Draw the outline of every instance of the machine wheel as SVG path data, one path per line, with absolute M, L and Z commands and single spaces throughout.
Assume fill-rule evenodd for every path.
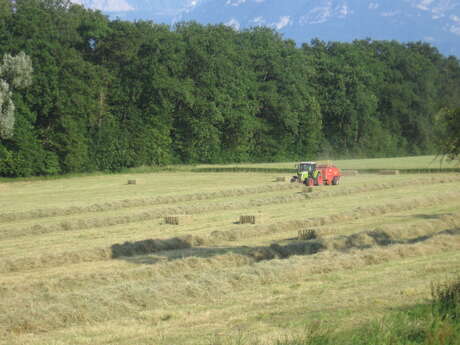
M 298 178 L 297 176 L 293 176 L 290 181 L 292 183 L 297 182 Z
M 321 174 L 318 174 L 318 175 L 316 179 L 316 185 L 318 185 L 318 186 L 323 184 L 323 179 Z
M 334 185 L 338 185 L 340 181 L 340 178 L 336 176 L 335 176 L 332 181 L 333 186 Z
M 314 186 L 315 182 L 314 184 L 314 179 L 310 177 L 310 179 L 309 177 L 306 181 L 306 185 L 310 187 L 313 186 Z

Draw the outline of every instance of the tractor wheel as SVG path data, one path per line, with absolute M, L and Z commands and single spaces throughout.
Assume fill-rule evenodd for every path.
M 292 183 L 293 183 L 297 182 L 298 178 L 297 176 L 293 176 L 290 181 Z
M 309 177 L 306 181 L 307 186 L 310 186 L 308 187 L 314 186 L 315 182 L 314 184 L 314 179 L 310 177 L 310 179 Z
M 336 176 L 335 176 L 332 181 L 333 186 L 334 185 L 338 185 L 340 180 L 340 178 Z
M 316 179 L 316 185 L 318 185 L 318 186 L 323 184 L 323 179 L 321 174 L 318 174 L 318 175 Z

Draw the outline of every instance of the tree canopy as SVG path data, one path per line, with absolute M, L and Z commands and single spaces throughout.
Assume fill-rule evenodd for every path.
M 238 32 L 224 25 L 201 25 L 193 22 L 181 23 L 171 27 L 146 21 L 131 22 L 109 19 L 98 11 L 89 10 L 64 0 L 0 0 L 0 56 L 5 56 L 0 67 L 0 176 L 22 176 L 98 170 L 115 171 L 128 167 L 177 163 L 214 163 L 311 159 L 321 156 L 376 157 L 436 153 L 435 126 L 440 109 L 460 107 L 460 65 L 457 58 L 442 56 L 434 47 L 422 42 L 402 43 L 390 41 L 357 40 L 351 43 L 325 42 L 317 39 L 300 47 L 271 29 L 258 27 Z

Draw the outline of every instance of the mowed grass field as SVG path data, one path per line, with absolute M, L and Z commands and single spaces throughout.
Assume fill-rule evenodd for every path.
M 440 156 L 434 156 L 429 156 L 400 157 L 394 158 L 382 158 L 354 159 L 335 160 L 331 161 L 341 169 L 407 169 L 411 170 L 424 169 L 439 169 L 460 168 L 459 163 L 455 161 L 450 161 Z M 250 164 L 244 163 L 232 165 L 223 165 L 220 167 L 227 167 L 231 166 L 236 167 L 263 168 L 273 168 L 286 169 L 294 168 L 296 162 L 289 162 L 287 163 L 272 163 Z M 218 165 L 203 165 L 203 167 L 218 167 Z M 323 160 L 320 162 L 327 162 L 327 160 Z
M 460 276 L 460 173 L 391 175 L 365 174 L 343 177 L 340 185 L 315 187 L 312 192 L 301 185 L 275 181 L 278 174 L 264 173 L 211 173 L 173 172 L 168 173 L 103 175 L 53 180 L 20 181 L 0 184 L 0 344 L 121 344 L 125 345 L 178 344 L 273 344 L 287 336 L 301 335 L 319 323 L 335 330 L 349 330 L 408 307 L 430 301 L 430 284 Z M 165 224 L 165 216 L 188 215 L 190 223 L 177 225 Z M 240 215 L 254 215 L 257 224 L 239 224 Z M 313 230 L 314 238 L 302 239 L 297 236 L 302 230 Z M 385 168 L 398 168 L 394 161 L 379 160 Z M 136 185 L 127 185 L 128 179 L 136 179 Z

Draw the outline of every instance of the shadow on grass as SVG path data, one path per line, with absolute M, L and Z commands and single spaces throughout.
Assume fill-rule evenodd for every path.
M 168 239 L 149 239 L 145 240 L 112 245 L 112 258 L 123 260 L 136 264 L 151 265 L 156 263 L 188 258 L 192 257 L 203 258 L 210 258 L 232 253 L 250 257 L 257 261 L 277 259 L 284 259 L 294 255 L 312 255 L 327 249 L 327 242 L 321 239 L 307 240 L 304 241 L 298 240 L 288 244 L 284 244 L 274 243 L 268 246 L 255 246 L 251 247 L 245 246 L 209 246 L 202 238 L 191 236 L 187 236 Z M 342 248 L 336 250 L 344 252 L 354 249 L 368 249 L 374 247 L 382 247 L 400 244 L 414 244 L 426 241 L 436 236 L 443 235 L 460 236 L 460 228 L 441 231 L 433 234 L 402 240 L 394 240 L 389 235 L 382 231 L 376 230 L 364 233 L 355 234 L 348 236 L 344 236 L 345 244 Z M 359 241 L 355 241 L 355 237 L 366 235 L 372 239 L 373 244 L 361 244 Z
M 416 218 L 424 219 L 429 220 L 436 220 L 441 219 L 446 216 L 451 216 L 454 214 L 450 213 L 444 213 L 440 214 L 418 214 L 413 216 Z

